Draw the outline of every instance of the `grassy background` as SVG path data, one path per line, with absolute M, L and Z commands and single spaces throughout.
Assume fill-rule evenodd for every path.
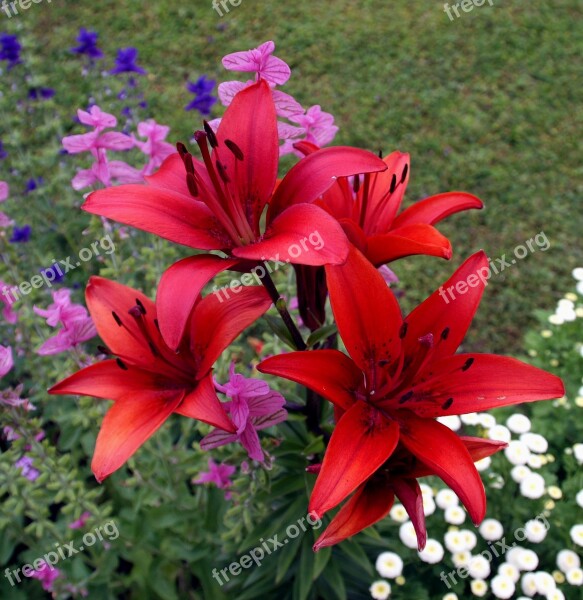
M 544 231 L 551 245 L 547 252 L 536 252 L 492 280 L 466 345 L 476 350 L 520 353 L 522 336 L 536 308 L 547 308 L 571 286 L 570 269 L 583 265 L 580 196 L 582 189 L 580 154 L 582 108 L 576 94 L 581 91 L 582 36 L 576 34 L 583 7 L 577 0 L 540 1 L 496 0 L 450 21 L 443 10 L 443 3 L 420 0 L 405 2 L 331 0 L 282 2 L 245 0 L 220 19 L 208 0 L 191 2 L 167 1 L 53 0 L 52 4 L 36 4 L 17 18 L 0 17 L 0 29 L 24 34 L 28 52 L 41 55 L 35 66 L 57 90 L 59 107 L 66 118 L 87 101 L 88 82 L 79 77 L 79 64 L 68 52 L 81 26 L 98 31 L 109 69 L 117 48 L 133 45 L 140 51 L 140 62 L 149 72 L 145 89 L 153 117 L 172 126 L 172 140 L 185 139 L 201 124 L 197 116 L 182 109 L 189 99 L 183 83 L 202 74 L 227 80 L 219 59 L 228 52 L 249 48 L 271 38 L 277 42 L 277 54 L 293 67 L 292 78 L 284 89 L 306 105 L 317 103 L 335 115 L 340 131 L 335 142 L 389 152 L 395 148 L 412 154 L 412 175 L 405 203 L 439 192 L 458 189 L 474 192 L 486 202 L 486 211 L 456 215 L 439 227 L 454 243 L 453 265 L 428 257 L 410 258 L 392 265 L 407 292 L 404 306 L 411 306 L 437 287 L 466 256 L 482 247 L 492 258 L 511 254 L 515 246 Z

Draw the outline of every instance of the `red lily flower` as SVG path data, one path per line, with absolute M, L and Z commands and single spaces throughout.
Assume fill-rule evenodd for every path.
M 168 157 L 156 174 L 146 178 L 147 185 L 123 185 L 93 192 L 82 206 L 84 210 L 131 225 L 192 248 L 225 251 L 231 258 L 196 256 L 180 261 L 165 273 L 160 286 L 181 290 L 178 296 L 163 292 L 162 297 L 172 297 L 171 307 L 160 306 L 160 323 L 162 334 L 171 347 L 177 348 L 194 302 L 203 287 L 214 275 L 237 264 L 240 260 L 253 261 L 275 260 L 314 265 L 343 264 L 348 252 L 348 243 L 341 227 L 332 216 L 311 203 L 328 189 L 338 177 L 384 170 L 386 165 L 372 153 L 355 148 L 343 147 L 327 148 L 293 167 L 276 188 L 279 153 L 276 115 L 271 90 L 265 81 L 260 80 L 237 94 L 225 113 L 216 134 L 205 122 L 205 131 L 197 131 L 195 135 L 203 160 L 194 159 L 182 144 L 178 145 L 179 152 Z M 298 253 L 293 247 L 306 241 L 316 229 L 323 241 L 320 248 Z M 268 202 L 278 207 L 277 211 L 269 210 L 265 230 L 261 231 L 260 219 Z M 171 322 L 166 315 L 170 312 L 174 316 Z
M 394 452 L 399 441 L 413 455 L 454 490 L 466 507 L 473 521 L 478 524 L 485 516 L 486 504 L 483 485 L 466 446 L 452 431 L 437 421 L 434 417 L 480 411 L 495 407 L 563 396 L 564 388 L 560 378 L 511 358 L 487 354 L 454 354 L 463 339 L 479 303 L 485 284 L 481 275 L 488 264 L 486 255 L 480 251 L 468 259 L 442 288 L 468 281 L 465 294 L 446 302 L 438 289 L 404 320 L 394 296 L 379 273 L 359 251 L 353 248 L 344 266 L 326 268 L 332 306 L 339 332 L 351 358 L 336 350 L 296 352 L 268 358 L 259 365 L 259 370 L 293 380 L 312 389 L 335 404 L 338 421 L 326 450 L 321 470 L 311 496 L 309 510 L 320 516 L 344 500 L 384 464 Z
M 419 551 L 426 546 L 427 534 L 422 495 L 417 479 L 428 476 L 437 475 L 433 470 L 417 460 L 401 443 L 395 452 L 384 465 L 359 487 L 332 520 L 325 531 L 321 534 L 314 546 L 315 551 L 327 546 L 334 545 L 372 525 L 386 517 L 393 505 L 396 496 L 403 505 L 414 526 L 417 535 Z M 507 443 L 466 436 L 459 436 L 461 441 L 468 451 L 474 463 L 505 448 Z M 310 468 L 310 472 L 319 472 L 319 468 Z
M 450 259 L 452 254 L 451 242 L 433 226 L 446 217 L 467 209 L 482 209 L 483 203 L 476 197 L 466 192 L 451 192 L 439 194 L 417 202 L 398 215 L 410 175 L 410 156 L 404 153 L 394 151 L 383 160 L 387 168 L 383 171 L 364 175 L 362 185 L 359 177 L 352 187 L 346 178 L 341 178 L 315 202 L 338 220 L 351 242 L 376 266 L 411 255 L 425 254 Z M 297 276 L 300 313 L 305 324 L 313 331 L 325 323 L 325 306 L 327 291 L 324 275 L 321 268 L 298 264 L 294 266 Z M 294 146 L 309 157 L 322 151 L 319 147 L 309 142 L 300 142 Z
M 86 367 L 52 387 L 48 393 L 83 395 L 114 400 L 114 404 L 107 413 L 98 436 L 91 469 L 100 482 L 123 465 L 148 438 L 174 413 L 196 419 L 231 432 L 236 430 L 217 397 L 212 379 L 212 366 L 228 345 L 249 325 L 262 315 L 272 303 L 264 288 L 248 287 L 231 300 L 221 301 L 212 294 L 197 302 L 186 333 L 177 353 L 166 345 L 158 328 L 156 305 L 142 293 L 124 285 L 98 277 L 91 277 L 86 290 L 87 305 L 99 334 L 107 346 L 107 353 L 118 357 Z

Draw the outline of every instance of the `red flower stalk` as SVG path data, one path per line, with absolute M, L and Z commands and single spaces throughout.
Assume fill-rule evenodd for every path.
M 441 416 L 461 414 L 524 402 L 561 397 L 565 393 L 561 380 L 553 375 L 512 358 L 488 354 L 454 354 L 462 341 L 475 313 L 485 286 L 485 279 L 479 276 L 489 267 L 484 252 L 477 252 L 463 264 L 443 287 L 454 285 L 459 281 L 468 282 L 466 293 L 447 303 L 437 290 L 403 320 L 397 301 L 379 273 L 359 251 L 353 248 L 344 266 L 326 268 L 332 308 L 340 334 L 350 357 L 337 350 L 317 350 L 309 352 L 295 352 L 266 359 L 258 367 L 260 371 L 287 378 L 307 386 L 333 403 L 338 421 L 330 440 L 309 504 L 309 511 L 321 516 L 344 500 L 383 466 L 393 454 L 399 443 L 431 472 L 438 476 L 457 493 L 475 523 L 482 521 L 486 510 L 485 491 L 469 451 L 457 435 L 434 418 Z
M 344 263 L 348 252 L 348 242 L 342 229 L 334 218 L 312 202 L 320 196 L 340 177 L 383 170 L 387 166 L 372 153 L 360 149 L 344 147 L 327 148 L 302 161 L 289 171 L 276 188 L 279 153 L 276 113 L 269 84 L 261 80 L 239 92 L 227 110 L 216 133 L 205 123 L 205 130 L 195 132 L 195 139 L 200 149 L 202 160 L 195 159 L 182 144 L 177 145 L 179 152 L 168 157 L 156 174 L 146 178 L 147 185 L 123 185 L 93 192 L 83 206 L 84 210 L 128 224 L 192 248 L 224 251 L 230 258 L 205 255 L 191 257 L 178 262 L 163 275 L 159 291 L 163 297 L 173 297 L 171 305 L 159 304 L 161 332 L 170 346 L 176 348 L 181 338 L 194 302 L 203 287 L 217 273 L 240 264 L 241 260 L 259 262 L 269 260 L 316 265 Z M 318 249 L 312 248 L 299 254 L 291 248 L 309 239 L 315 231 L 323 241 Z M 260 221 L 267 203 L 271 206 L 263 232 Z M 176 296 L 164 288 L 181 290 Z
M 159 331 L 156 305 L 142 293 L 124 285 L 98 277 L 91 277 L 86 290 L 86 301 L 97 330 L 107 347 L 104 351 L 116 357 L 84 368 L 52 387 L 48 393 L 83 395 L 115 400 L 107 413 L 98 436 L 91 469 L 100 482 L 124 464 L 146 440 L 150 438 L 173 413 L 196 419 L 231 432 L 236 429 L 217 397 L 212 379 L 212 365 L 232 341 L 271 306 L 271 299 L 262 287 L 248 287 L 231 299 L 221 302 L 212 294 L 197 302 L 177 353 L 166 345 Z

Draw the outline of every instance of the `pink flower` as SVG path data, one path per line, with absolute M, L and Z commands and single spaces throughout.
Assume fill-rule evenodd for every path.
M 21 397 L 23 389 L 23 384 L 19 384 L 15 389 L 9 388 L 1 392 L 0 393 L 0 406 L 21 407 L 27 411 L 35 410 L 36 408 L 30 401 L 29 399 Z
M 15 463 L 15 467 L 20 468 L 22 476 L 26 478 L 31 481 L 35 481 L 39 476 L 40 472 L 32 466 L 32 458 L 27 456 L 23 456 Z
M 13 324 L 17 322 L 18 318 L 18 314 L 12 310 L 12 306 L 16 301 L 14 297 L 10 295 L 10 286 L 4 282 L 5 281 L 0 280 L 0 288 L 2 292 L 0 295 L 0 300 L 4 305 L 2 312 L 3 317 L 8 323 Z
M 9 194 L 9 186 L 6 182 L 2 181 L 0 181 L 0 202 L 3 202 L 8 198 Z
M 268 41 L 254 49 L 246 51 L 232 53 L 225 56 L 222 60 L 222 64 L 227 70 L 243 72 L 254 72 L 257 80 L 261 78 L 270 83 L 281 85 L 287 82 L 291 75 L 291 71 L 288 65 L 282 60 L 272 55 L 275 49 L 275 45 L 273 41 Z
M 43 560 L 43 566 L 39 569 L 35 569 L 33 573 L 29 576 L 40 581 L 44 590 L 49 592 L 53 592 L 53 584 L 56 579 L 60 576 L 61 572 L 53 566 L 48 566 Z
M 258 379 L 246 378 L 242 375 L 235 373 L 235 366 L 232 362 L 230 369 L 230 380 L 224 385 L 215 384 L 216 388 L 232 399 L 223 405 L 238 430 L 232 434 L 217 428 L 201 440 L 201 448 L 207 450 L 239 441 L 247 451 L 249 457 L 260 462 L 264 462 L 264 457 L 257 431 L 270 427 L 285 420 L 288 412 L 283 408 L 285 400 L 281 394 L 270 389 L 267 383 Z
M 100 131 L 106 128 L 114 128 L 117 124 L 117 120 L 115 116 L 102 111 L 99 106 L 94 105 L 88 111 L 84 111 L 78 108 L 77 115 L 81 123 L 92 127 Z
M 305 114 L 299 115 L 290 115 L 289 120 L 299 125 L 300 131 L 300 135 L 296 137 L 288 136 L 284 144 L 280 149 L 280 155 L 286 154 L 292 152 L 299 156 L 304 156 L 293 149 L 293 144 L 302 141 L 307 141 L 315 144 L 321 147 L 331 142 L 338 131 L 338 127 L 334 125 L 334 117 L 329 113 L 322 111 L 320 105 L 314 105 L 307 110 Z
M 231 484 L 230 477 L 235 473 L 236 469 L 235 467 L 224 463 L 218 464 L 214 462 L 212 458 L 209 458 L 208 463 L 209 471 L 200 473 L 198 478 L 192 481 L 195 484 L 214 483 L 219 489 L 227 489 Z
M 173 145 L 165 141 L 170 129 L 168 126 L 160 125 L 153 118 L 138 124 L 138 133 L 140 137 L 146 138 L 146 141 L 141 141 L 134 138 L 135 146 L 148 156 L 149 160 L 142 171 L 144 175 L 151 175 L 155 169 L 157 169 L 168 156 L 176 151 Z
M 84 511 L 78 519 L 69 524 L 68 528 L 73 529 L 79 529 L 84 527 L 87 521 L 91 516 L 91 513 L 87 511 Z
M 12 351 L 12 347 L 5 347 L 0 345 L 0 377 L 4 377 L 14 366 Z
M 381 265 L 378 270 L 389 287 L 392 283 L 398 283 L 399 279 L 395 273 L 386 265 Z
M 56 335 L 46 340 L 36 352 L 40 355 L 52 355 L 72 349 L 79 344 L 92 338 L 97 334 L 94 324 L 85 307 L 71 302 L 70 295 L 71 291 L 67 289 L 52 292 L 53 302 L 47 309 L 40 309 L 34 305 L 33 309 L 36 314 L 45 318 L 48 325 L 55 328 L 59 323 L 63 326 Z
M 6 214 L 0 211 L 0 228 L 5 228 L 9 227 L 14 224 L 14 221 Z

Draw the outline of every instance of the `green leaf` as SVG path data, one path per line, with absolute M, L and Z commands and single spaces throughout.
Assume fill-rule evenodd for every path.
M 333 561 L 329 561 L 324 571 L 323 576 L 327 584 L 328 584 L 338 600 L 345 600 L 347 596 L 344 582 L 337 564 Z
M 339 552 L 344 554 L 350 558 L 366 571 L 371 577 L 373 574 L 373 569 L 369 559 L 365 552 L 359 544 L 353 541 L 345 541 L 339 548 Z
M 301 538 L 300 537 L 289 540 L 289 543 L 280 551 L 277 568 L 275 582 L 277 584 L 281 583 L 287 574 L 293 561 L 300 549 L 301 542 Z
M 329 560 L 332 554 L 332 547 L 326 547 L 315 553 L 314 562 L 314 579 L 317 579 L 321 575 Z
M 271 315 L 264 315 L 263 317 L 272 331 L 278 338 L 292 349 L 297 350 L 290 333 L 283 323 L 280 319 Z
M 308 337 L 307 344 L 308 347 L 312 347 L 319 342 L 326 339 L 338 331 L 335 323 L 325 325 L 315 331 Z
M 303 539 L 300 559 L 299 568 L 294 581 L 293 596 L 294 600 L 306 600 L 310 592 L 314 578 L 314 560 L 313 551 L 311 547 L 311 536 L 305 535 Z

